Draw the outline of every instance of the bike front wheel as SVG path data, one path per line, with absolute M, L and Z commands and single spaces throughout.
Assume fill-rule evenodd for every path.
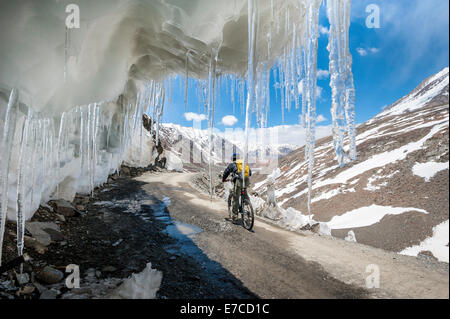
M 229 195 L 228 200 L 228 209 L 229 219 L 232 220 L 232 212 L 233 208 L 232 195 Z
M 254 215 L 253 208 L 249 200 L 245 200 L 242 215 L 243 224 L 244 228 L 250 231 L 251 230 L 252 230 L 254 223 Z

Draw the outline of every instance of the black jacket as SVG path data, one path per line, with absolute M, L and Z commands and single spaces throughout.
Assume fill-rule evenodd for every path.
M 231 173 L 232 174 L 234 183 L 238 176 L 238 170 L 237 166 L 235 162 L 232 163 L 231 162 L 228 166 L 224 171 L 222 181 L 225 182 L 225 181 Z M 252 172 L 250 168 L 249 169 L 249 178 L 252 174 Z

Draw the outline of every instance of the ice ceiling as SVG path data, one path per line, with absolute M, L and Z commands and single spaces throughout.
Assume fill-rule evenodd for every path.
M 140 0 L 129 1 L 107 0 L 80 0 L 75 2 L 80 8 L 80 29 L 68 29 L 68 43 L 67 80 L 64 84 L 64 69 L 66 38 L 66 6 L 74 1 L 10 1 L 0 3 L 0 32 L 2 43 L 0 66 L 0 82 L 4 88 L 19 87 L 37 110 L 53 112 L 67 111 L 77 105 L 84 105 L 94 101 L 115 100 L 121 94 L 136 94 L 137 80 L 159 80 L 173 74 L 185 74 L 187 59 L 189 77 L 204 78 L 208 76 L 211 56 L 217 54 L 217 74 L 228 73 L 244 76 L 247 69 L 248 50 L 247 17 L 247 0 Z M 268 61 L 271 66 L 276 58 L 281 56 L 294 31 L 291 24 L 289 30 L 285 30 L 286 23 L 296 24 L 296 32 L 301 36 L 305 27 L 306 1 L 291 0 L 277 1 L 264 0 L 258 1 L 259 13 L 258 61 Z M 268 33 L 272 27 L 271 52 L 268 58 Z M 317 7 L 321 1 L 314 1 Z
M 239 105 L 246 115 L 245 153 L 248 149 L 248 129 L 252 124 L 265 127 L 270 104 L 269 80 L 272 76 L 282 104 L 281 112 L 294 107 L 301 112 L 301 121 L 307 132 L 305 160 L 310 164 L 309 189 L 314 159 L 317 48 L 319 7 L 325 4 L 330 24 L 329 45 L 332 98 L 333 135 L 337 159 L 341 165 L 356 158 L 354 138 L 354 91 L 348 42 L 350 0 L 273 0 L 85 0 L 69 1 L 47 0 L 9 0 L 0 2 L 0 144 L 2 160 L 0 166 L 0 250 L 6 217 L 18 221 L 18 254 L 23 250 L 24 221 L 32 216 L 40 203 L 57 198 L 72 199 L 76 192 L 89 192 L 106 181 L 108 175 L 118 169 L 124 159 L 130 165 L 148 165 L 150 155 L 145 155 L 142 146 L 148 151 L 153 142 L 142 131 L 142 113 L 147 110 L 156 122 L 154 129 L 157 133 L 164 105 L 170 102 L 175 79 L 181 76 L 196 82 L 198 98 L 203 104 L 211 133 L 213 128 L 215 104 L 220 86 L 227 85 L 234 105 Z M 66 29 L 67 5 L 74 3 L 80 8 L 80 28 Z M 344 152 L 344 141 L 348 137 L 349 150 Z

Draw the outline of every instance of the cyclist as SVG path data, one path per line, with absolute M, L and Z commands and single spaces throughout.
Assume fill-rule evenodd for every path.
M 243 162 L 241 159 L 237 159 L 237 155 L 235 152 L 232 156 L 232 161 L 225 170 L 223 174 L 222 182 L 225 182 L 228 176 L 231 174 L 234 185 L 232 196 L 233 196 L 233 202 L 232 217 L 233 221 L 237 219 L 238 215 L 239 205 L 239 197 L 242 189 L 243 183 L 242 176 L 243 166 Z M 250 183 L 250 179 L 249 178 L 252 174 L 251 170 L 246 163 L 245 172 L 245 187 L 248 187 Z

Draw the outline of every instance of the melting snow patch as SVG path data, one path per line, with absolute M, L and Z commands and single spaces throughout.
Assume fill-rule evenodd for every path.
M 252 205 L 255 211 L 257 211 L 259 210 L 264 206 L 265 202 L 263 199 L 257 196 L 249 195 Z
M 131 278 L 126 279 L 123 283 L 115 292 L 112 297 L 120 299 L 155 299 L 156 294 L 160 287 L 162 279 L 162 272 L 151 268 L 151 263 L 148 263 L 145 269 L 140 273 L 131 275 Z
M 283 218 L 280 222 L 282 226 L 287 228 L 292 231 L 298 230 L 310 223 L 309 222 L 309 217 L 305 215 L 291 207 L 290 207 L 284 211 Z M 311 221 L 313 216 L 314 215 L 311 215 Z
M 328 226 L 332 229 L 343 229 L 363 227 L 370 226 L 377 223 L 386 215 L 397 215 L 412 211 L 428 214 L 428 212 L 422 209 L 414 208 L 393 207 L 389 206 L 380 206 L 375 204 L 367 207 L 362 207 L 348 212 L 340 216 L 335 216 L 328 222 Z
M 443 170 L 449 169 L 449 162 L 444 163 L 432 162 L 429 162 L 425 163 L 417 163 L 413 166 L 412 170 L 413 174 L 421 177 L 425 179 L 426 183 L 427 182 L 435 175 L 439 172 Z
M 400 171 L 397 170 L 391 174 L 382 176 L 373 176 L 368 178 L 367 186 L 363 189 L 370 191 L 375 191 L 381 189 L 381 187 L 384 187 L 388 185 L 388 180 Z M 375 182 L 382 179 L 385 179 L 385 181 L 376 185 L 374 185 L 374 181 Z M 378 170 L 377 172 L 378 174 L 383 170 Z
M 324 223 L 320 222 L 319 225 L 319 234 L 327 236 L 331 236 L 331 229 L 327 223 Z
M 355 189 L 353 188 L 347 189 L 337 188 L 339 189 L 334 189 L 330 191 L 323 193 L 322 193 L 318 196 L 312 199 L 311 203 L 317 202 L 322 200 L 326 200 L 331 198 L 340 194 L 345 194 L 351 192 L 355 192 Z
M 400 252 L 400 254 L 411 256 L 416 256 L 422 251 L 429 251 L 440 261 L 449 263 L 449 249 L 448 245 L 449 241 L 449 220 L 448 220 L 434 227 L 433 228 L 433 233 L 432 237 L 429 237 L 423 241 L 418 245 L 407 248 Z
M 345 238 L 346 241 L 353 242 L 357 242 L 356 239 L 355 233 L 351 230 L 350 230 Z

